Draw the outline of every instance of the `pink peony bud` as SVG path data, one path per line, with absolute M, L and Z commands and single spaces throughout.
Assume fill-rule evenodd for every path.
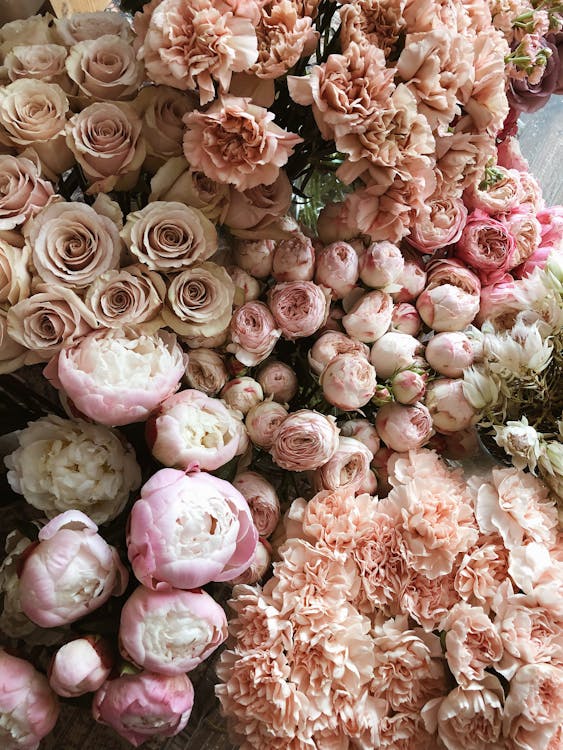
M 52 689 L 59 695 L 65 697 L 77 697 L 86 693 L 95 691 L 103 684 L 110 674 L 113 662 L 108 644 L 101 639 L 94 637 L 77 638 L 65 644 L 58 649 L 54 656 L 49 669 L 49 683 Z
M 292 471 L 304 471 L 313 470 L 323 465 L 332 457 L 338 446 L 338 437 L 339 431 L 334 418 L 308 409 L 302 409 L 288 415 L 281 425 L 275 437 L 271 452 L 272 457 L 276 464 L 282 468 Z
M 315 253 L 311 239 L 302 234 L 297 234 L 288 239 L 282 240 L 276 244 L 273 256 L 272 277 L 279 282 L 302 281 L 311 281 L 314 275 L 315 265 Z
M 386 379 L 391 377 L 398 371 L 413 366 L 417 361 L 418 357 L 424 350 L 424 346 L 415 338 L 407 334 L 390 331 L 384 335 L 373 344 L 370 355 L 370 360 L 375 367 L 379 378 Z
M 362 355 L 367 358 L 369 355 L 369 348 L 364 344 L 351 338 L 347 335 L 338 331 L 327 331 L 317 339 L 308 353 L 308 360 L 310 368 L 316 375 L 320 375 L 331 360 L 338 355 L 346 353 Z
M 262 365 L 259 370 L 257 375 L 257 379 L 261 386 L 266 397 L 271 396 L 275 402 L 283 403 L 289 403 L 294 397 L 298 390 L 298 384 L 297 377 L 293 369 L 285 363 L 273 360 L 269 360 Z
M 444 332 L 436 335 L 426 344 L 425 357 L 428 363 L 437 372 L 448 377 L 457 378 L 462 377 L 463 371 L 473 363 L 474 355 L 470 340 L 463 332 Z
M 398 402 L 402 404 L 411 405 L 422 399 L 426 391 L 426 383 L 427 377 L 411 370 L 407 369 L 399 372 L 393 377 L 391 385 L 393 394 Z
M 265 450 L 270 450 L 273 443 L 274 437 L 279 427 L 288 414 L 287 410 L 283 405 L 272 400 L 265 400 L 252 407 L 246 415 L 245 424 L 248 436 L 253 444 Z
M 363 342 L 368 343 L 376 341 L 388 330 L 391 323 L 393 305 L 393 301 L 390 295 L 382 291 L 372 291 L 362 296 L 352 307 L 342 320 L 346 332 L 351 336 Z
M 422 321 L 415 307 L 408 303 L 399 303 L 394 306 L 392 315 L 391 330 L 415 336 L 418 334 L 422 326 Z
M 47 679 L 25 660 L 12 656 L 0 649 L 0 732 L 2 750 L 37 750 L 40 742 L 55 726 L 60 709 L 57 697 L 49 686 Z
M 328 462 L 313 472 L 312 480 L 315 492 L 322 490 L 335 490 L 342 489 L 352 493 L 357 493 L 362 485 L 368 481 L 367 477 L 374 454 L 362 443 L 354 438 L 340 436 L 338 448 Z
M 247 570 L 230 582 L 232 585 L 241 584 L 249 585 L 257 583 L 263 579 L 271 563 L 271 546 L 264 540 L 259 540 L 254 556 Z
M 233 481 L 233 486 L 241 493 L 248 503 L 254 524 L 260 537 L 269 537 L 274 531 L 280 518 L 280 503 L 275 488 L 266 478 L 254 471 L 246 471 L 237 475 Z
M 397 292 L 392 292 L 392 297 L 396 303 L 407 302 L 414 302 L 423 290 L 426 284 L 427 276 L 423 262 L 419 255 L 413 251 L 403 251 L 404 261 L 404 266 L 402 272 L 394 282 L 402 288 Z
M 360 259 L 360 278 L 365 285 L 372 288 L 377 288 L 384 287 L 397 281 L 404 269 L 405 262 L 400 250 L 397 246 L 387 241 L 382 241 L 371 244 L 363 254 Z
M 227 351 L 232 352 L 240 362 L 249 367 L 257 365 L 268 357 L 273 350 L 281 334 L 269 309 L 263 302 L 254 301 L 245 304 L 238 308 L 233 315 L 230 325 L 231 342 L 227 347 Z
M 194 692 L 192 684 L 188 676 L 184 674 L 170 676 L 145 672 L 131 675 L 125 675 L 106 682 L 95 694 L 92 707 L 93 716 L 96 721 L 110 726 L 136 748 L 152 737 L 171 737 L 181 732 L 187 724 L 193 706 Z
M 154 591 L 140 585 L 126 601 L 122 609 L 119 632 L 120 649 L 124 658 L 149 671 L 167 675 L 178 675 L 192 670 L 218 648 L 227 638 L 227 620 L 222 607 L 204 590 L 186 591 L 172 589 L 165 591 Z M 248 566 L 248 559 L 243 570 Z
M 358 256 L 354 248 L 346 242 L 338 241 L 324 247 L 317 252 L 317 256 L 315 272 L 315 282 L 331 290 L 333 299 L 341 299 L 353 289 L 357 283 L 359 274 L 359 267 Z
M 431 415 L 434 427 L 439 433 L 450 434 L 467 428 L 476 421 L 476 412 L 465 397 L 463 387 L 463 379 L 440 378 L 429 383 L 426 395 L 425 402 Z
M 320 376 L 319 383 L 322 388 L 325 399 L 331 404 L 343 410 L 347 411 L 359 409 L 370 401 L 375 392 L 377 382 L 375 369 L 369 362 L 367 358 L 359 354 L 344 353 L 336 356 L 327 365 Z
M 277 327 L 281 329 L 283 338 L 290 340 L 311 336 L 323 326 L 326 321 L 330 306 L 330 297 L 329 290 L 310 281 L 277 282 L 269 291 L 267 297 L 268 305 L 276 321 Z
M 20 601 L 22 610 L 30 620 L 43 627 L 54 627 L 73 622 L 102 606 L 113 595 L 121 595 L 127 586 L 128 576 L 116 550 L 108 545 L 97 532 L 97 525 L 80 511 L 70 510 L 56 516 L 39 531 L 39 542 L 25 559 L 20 575 Z
M 185 380 L 189 387 L 195 389 L 199 390 L 209 396 L 213 396 L 218 393 L 228 380 L 228 376 L 225 364 L 222 356 L 212 349 L 204 348 L 197 348 L 190 351 L 188 363 L 186 369 Z
M 418 298 L 416 303 L 416 307 L 423 321 L 436 331 L 459 331 L 467 327 L 475 317 L 479 310 L 479 306 L 481 286 L 479 278 L 460 261 L 453 258 L 446 258 L 430 262 L 428 269 L 428 282 L 426 288 Z
M 380 448 L 380 440 L 374 425 L 370 423 L 367 419 L 352 419 L 344 422 L 341 426 L 340 436 L 354 438 L 363 443 L 374 456 Z
M 210 581 L 225 581 L 237 575 L 246 568 L 255 548 L 258 536 L 246 500 L 230 483 L 203 472 L 188 474 L 172 469 L 163 469 L 155 474 L 141 489 L 141 495 L 131 510 L 127 539 L 128 555 L 136 577 L 146 586 L 160 590 L 175 588 L 189 589 L 204 585 Z
M 223 401 L 232 409 L 239 411 L 244 415 L 254 406 L 264 400 L 264 393 L 262 387 L 259 382 L 249 376 L 244 376 L 228 381 L 221 391 L 220 396 Z
M 401 452 L 417 449 L 425 445 L 433 433 L 432 424 L 432 418 L 428 409 L 421 403 L 409 406 L 396 403 L 390 403 L 381 407 L 377 413 L 375 421 L 375 425 L 379 435 L 389 448 L 394 451 Z
M 271 275 L 273 263 L 273 257 L 275 245 L 275 240 L 263 239 L 265 240 L 235 240 L 233 250 L 233 258 L 237 265 L 253 276 L 259 279 L 264 279 Z

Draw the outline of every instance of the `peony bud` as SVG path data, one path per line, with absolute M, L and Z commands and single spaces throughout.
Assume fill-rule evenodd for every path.
M 220 393 L 221 398 L 230 407 L 239 411 L 244 415 L 254 406 L 261 402 L 264 398 L 264 393 L 262 387 L 259 382 L 248 376 L 245 376 L 228 381 Z
M 113 662 L 108 643 L 94 636 L 81 638 L 68 642 L 58 649 L 54 656 L 49 669 L 49 683 L 52 689 L 60 696 L 71 698 L 95 691 L 103 684 L 110 674 Z
M 235 295 L 235 301 L 239 303 L 238 294 L 243 298 L 239 302 L 243 304 L 256 300 L 260 297 L 262 290 L 262 285 L 258 280 L 239 267 L 230 265 L 226 268 L 236 288 Z
M 302 234 L 297 234 L 288 239 L 282 240 L 277 243 L 273 255 L 272 276 L 278 282 L 301 281 L 311 281 L 314 275 L 315 265 L 315 253 L 311 239 Z
M 331 404 L 345 411 L 359 409 L 370 401 L 375 392 L 377 382 L 375 369 L 363 355 L 345 353 L 336 355 L 327 365 L 320 376 L 319 383 L 322 388 L 325 399 Z
M 320 375 L 332 359 L 338 355 L 346 353 L 362 355 L 366 358 L 369 356 L 369 348 L 364 344 L 351 338 L 347 335 L 338 331 L 327 331 L 317 339 L 308 353 L 308 361 L 311 369 L 316 375 Z
M 233 258 L 236 264 L 252 276 L 263 280 L 272 274 L 273 258 L 275 246 L 275 241 L 267 239 L 252 241 L 239 239 L 234 241 L 233 252 Z
M 427 377 L 411 370 L 407 369 L 398 372 L 392 379 L 391 387 L 395 398 L 399 403 L 409 405 L 413 404 L 422 399 L 426 391 L 426 383 Z
M 248 436 L 253 444 L 265 450 L 270 450 L 273 443 L 274 437 L 279 427 L 288 414 L 287 410 L 283 405 L 272 400 L 264 400 L 251 408 L 246 415 L 245 425 Z
M 417 449 L 425 445 L 433 433 L 432 424 L 432 418 L 428 409 L 420 403 L 408 406 L 396 403 L 390 403 L 381 407 L 376 416 L 375 425 L 379 435 L 389 448 L 394 451 L 401 452 Z
M 453 378 L 461 377 L 465 369 L 473 364 L 474 355 L 470 340 L 463 332 L 443 332 L 436 335 L 426 344 L 425 357 L 429 365 L 440 374 Z
M 289 403 L 294 397 L 298 390 L 298 384 L 297 377 L 293 369 L 285 363 L 273 360 L 269 360 L 262 365 L 258 370 L 257 379 L 261 386 L 266 397 L 271 396 L 275 402 L 283 403 Z
M 404 259 L 398 247 L 390 242 L 386 241 L 372 243 L 363 254 L 360 259 L 360 278 L 365 285 L 369 287 L 376 288 L 384 287 L 397 281 L 403 271 L 405 263 Z
M 400 291 L 391 293 L 395 303 L 408 302 L 414 302 L 421 293 L 426 285 L 427 275 L 424 269 L 424 264 L 421 258 L 415 252 L 409 251 L 404 252 L 404 268 L 394 282 L 401 287 Z
M 422 321 L 415 307 L 408 303 L 401 303 L 394 306 L 392 315 L 391 330 L 415 336 L 418 334 L 422 326 Z

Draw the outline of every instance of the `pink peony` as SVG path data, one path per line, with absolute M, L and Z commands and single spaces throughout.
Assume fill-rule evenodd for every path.
M 436 431 L 443 434 L 451 434 L 468 427 L 477 421 L 477 412 L 465 397 L 462 378 L 438 378 L 429 382 L 426 390 L 425 403 L 431 415 L 433 425 Z
M 245 424 L 246 430 L 249 438 L 253 444 L 265 450 L 270 450 L 272 446 L 276 432 L 281 424 L 286 418 L 288 413 L 286 408 L 281 404 L 275 401 L 269 399 L 260 402 L 250 408 L 246 415 Z
M 384 241 L 372 243 L 360 257 L 359 268 L 359 273 L 361 281 L 367 286 L 373 288 L 385 287 L 396 282 L 401 275 L 404 269 L 404 258 L 398 247 L 390 242 Z
M 422 326 L 422 321 L 415 307 L 410 303 L 402 302 L 394 305 L 392 316 L 391 329 L 393 331 L 404 333 L 415 336 L 419 333 Z
M 278 466 L 290 471 L 300 471 L 313 470 L 325 464 L 333 455 L 337 449 L 339 431 L 334 418 L 309 409 L 302 409 L 288 415 L 282 423 L 275 435 L 271 451 L 272 458 Z
M 452 378 L 460 378 L 463 374 L 463 370 L 473 363 L 474 355 L 470 340 L 466 335 L 460 332 L 442 332 L 431 338 L 426 346 L 425 357 L 429 365 L 440 374 Z
M 331 360 L 337 356 L 343 354 L 351 354 L 367 358 L 369 351 L 368 347 L 364 344 L 338 331 L 328 331 L 321 334 L 308 352 L 308 360 L 310 368 L 316 375 L 320 375 Z
M 375 424 L 379 436 L 392 450 L 401 452 L 420 448 L 428 441 L 433 433 L 431 416 L 427 408 L 422 404 L 416 404 L 408 406 L 396 403 L 388 403 L 381 407 L 376 415 Z
M 418 339 L 408 334 L 394 331 L 386 333 L 373 344 L 370 354 L 370 360 L 375 367 L 379 378 L 389 379 L 397 372 L 424 362 L 421 356 L 425 348 Z
M 400 371 L 392 377 L 391 387 L 395 400 L 402 404 L 411 405 L 423 400 L 427 387 L 427 378 L 426 374 L 421 374 L 409 369 Z
M 405 263 L 402 272 L 396 280 L 396 284 L 401 286 L 400 290 L 392 293 L 393 298 L 396 303 L 410 302 L 414 303 L 425 287 L 427 279 L 424 263 L 420 255 L 413 250 L 405 249 L 403 255 Z
M 416 307 L 423 321 L 436 331 L 459 331 L 467 327 L 475 317 L 479 310 L 479 306 L 481 285 L 478 276 L 471 271 L 459 260 L 452 258 L 433 261 L 428 266 L 427 286 L 417 300 Z
M 343 318 L 342 323 L 348 335 L 365 343 L 372 343 L 383 336 L 391 324 L 393 301 L 390 295 L 386 292 L 378 290 L 367 293 L 360 297 Z

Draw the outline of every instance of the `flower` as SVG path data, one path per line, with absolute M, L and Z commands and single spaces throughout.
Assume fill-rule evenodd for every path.
M 346 411 L 356 410 L 366 405 L 375 394 L 377 381 L 375 368 L 371 365 L 367 358 L 360 354 L 350 353 L 343 353 L 335 356 L 326 366 L 320 375 L 319 382 L 326 400 L 335 406 Z
M 427 285 L 416 301 L 416 307 L 423 321 L 437 332 L 446 331 L 460 331 L 467 327 L 475 317 L 479 310 L 479 305 L 481 285 L 478 277 L 464 265 L 461 261 L 451 258 L 437 261 L 428 265 Z
M 424 347 L 418 339 L 408 334 L 392 331 L 383 334 L 373 345 L 370 354 L 370 360 L 375 367 L 379 377 L 388 379 L 400 371 L 423 361 L 420 356 L 424 352 Z
M 548 747 L 549 742 L 557 732 L 563 718 L 561 703 L 559 699 L 563 685 L 563 669 L 550 664 L 530 664 L 519 669 L 511 680 L 509 693 L 506 699 L 503 723 L 503 733 L 517 750 L 534 750 L 540 747 Z
M 257 379 L 263 390 L 264 396 L 282 404 L 286 404 L 290 402 L 296 394 L 298 390 L 298 381 L 295 371 L 287 364 L 269 358 L 259 369 L 257 375 Z
M 194 691 L 191 681 L 186 674 L 168 676 L 145 671 L 134 675 L 127 674 L 105 682 L 94 695 L 92 710 L 94 719 L 111 727 L 133 745 L 137 747 L 151 737 L 158 736 L 167 737 L 176 735 L 185 727 L 190 716 L 194 698 Z
M 427 443 L 433 433 L 432 418 L 429 411 L 423 404 L 419 403 L 407 406 L 397 403 L 388 403 L 381 407 L 376 414 L 375 423 L 378 434 L 388 447 L 395 451 L 402 451 L 413 450 L 421 447 Z
M 484 286 L 495 282 L 502 278 L 506 270 L 513 265 L 513 258 L 516 248 L 514 236 L 510 233 L 506 225 L 492 218 L 480 209 L 476 209 L 469 215 L 456 248 L 456 256 L 473 268 Z
M 472 682 L 482 682 L 486 675 L 485 669 L 495 666 L 501 659 L 503 652 L 503 643 L 498 630 L 481 607 L 475 607 L 463 602 L 455 605 L 440 626 L 446 631 L 445 642 L 446 651 L 445 655 L 449 668 L 460 686 L 467 689 Z
M 247 366 L 255 366 L 268 357 L 273 350 L 281 334 L 281 330 L 276 327 L 276 323 L 268 307 L 263 302 L 253 301 L 240 306 L 233 315 L 230 324 L 231 343 L 227 346 L 227 350 L 232 352 L 238 360 Z
M 49 667 L 49 683 L 52 689 L 59 695 L 65 697 L 76 697 L 96 690 L 101 687 L 110 674 L 113 660 L 107 644 L 98 638 L 78 638 L 63 645 L 56 652 Z
M 374 456 L 380 448 L 380 440 L 374 425 L 366 419 L 352 419 L 342 423 L 340 434 L 343 437 L 348 437 L 353 438 L 363 443 Z
M 506 451 L 512 457 L 512 462 L 517 469 L 523 469 L 527 467 L 534 473 L 542 451 L 539 436 L 535 429 L 529 425 L 525 415 L 521 420 L 513 421 L 509 420 L 503 425 L 493 425 L 495 432 L 494 438 L 496 443 Z
M 140 90 L 133 103 L 134 107 L 141 114 L 143 125 L 142 133 L 147 147 L 147 164 L 151 172 L 175 159 L 187 169 L 187 165 L 182 157 L 183 125 L 183 118 L 186 114 L 194 109 L 195 102 L 192 96 L 175 88 L 158 86 L 146 86 Z M 187 200 L 185 202 L 197 208 L 202 208 Z M 164 200 L 175 200 L 169 197 Z M 151 184 L 153 191 L 155 187 Z
M 20 599 L 23 612 L 34 622 L 42 627 L 54 627 L 75 621 L 100 607 L 113 595 L 121 595 L 127 586 L 128 574 L 120 560 L 117 550 L 107 544 L 97 532 L 97 525 L 79 510 L 68 510 L 52 519 L 39 531 L 39 544 L 25 557 L 20 574 Z
M 427 377 L 411 370 L 401 370 L 392 379 L 391 385 L 392 391 L 396 401 L 403 404 L 410 405 L 414 404 L 422 400 L 426 392 L 427 387 L 426 385 Z
M 258 538 L 247 502 L 239 491 L 230 483 L 203 472 L 188 474 L 172 469 L 162 469 L 143 485 L 140 497 L 131 510 L 127 539 L 128 553 L 135 575 L 144 585 L 153 589 L 165 591 L 172 588 L 193 589 L 213 580 L 218 581 L 230 580 L 246 569 L 254 552 Z
M 227 623 L 224 610 L 211 596 L 202 590 L 184 591 L 173 589 L 165 591 L 154 591 L 140 585 L 128 598 L 122 609 L 119 630 L 119 642 L 122 655 L 148 671 L 170 676 L 182 674 L 193 669 L 204 660 L 224 642 L 227 636 Z
M 277 243 L 274 249 L 271 274 L 276 281 L 311 281 L 315 272 L 315 251 L 311 239 L 303 234 L 297 234 L 288 239 L 281 240 Z
M 286 408 L 281 404 L 268 398 L 267 400 L 261 401 L 250 408 L 246 414 L 245 425 L 248 436 L 254 445 L 269 451 L 273 444 L 275 435 L 279 427 L 287 416 L 288 412 Z
M 348 354 L 360 356 L 367 358 L 369 351 L 368 347 L 364 344 L 350 337 L 339 331 L 326 331 L 320 335 L 311 348 L 308 353 L 308 362 L 311 369 L 316 375 L 320 375 L 331 361 L 340 354 Z
M 393 300 L 387 292 L 379 291 L 368 292 L 359 298 L 342 319 L 342 323 L 348 335 L 365 343 L 371 343 L 382 337 L 390 327 L 393 305 Z
M 8 307 L 16 304 L 29 296 L 31 288 L 31 276 L 28 269 L 31 253 L 29 247 L 17 248 L 0 239 L 0 305 Z
M 161 309 L 166 289 L 164 281 L 158 274 L 147 269 L 139 263 L 119 269 L 110 270 L 98 276 L 89 286 L 86 292 L 85 303 L 92 311 L 98 323 L 108 328 L 120 328 L 136 325 L 155 320 L 157 326 L 158 314 Z
M 315 283 L 331 289 L 333 299 L 342 299 L 355 287 L 359 276 L 359 266 L 358 255 L 355 249 L 347 243 L 342 241 L 337 241 L 323 247 L 316 252 L 316 258 L 314 274 Z
M 266 278 L 271 274 L 273 263 L 273 256 L 275 245 L 275 241 L 266 239 L 264 240 L 235 240 L 233 248 L 233 257 L 238 266 L 249 273 L 253 276 L 260 279 Z
M 245 415 L 255 406 L 259 404 L 264 398 L 264 394 L 260 383 L 255 379 L 248 376 L 230 379 L 223 388 L 220 394 L 222 400 L 231 408 Z
M 271 546 L 259 539 L 249 567 L 230 582 L 236 585 L 241 584 L 249 584 L 256 583 L 262 580 L 266 574 L 270 566 L 271 560 Z
M 271 451 L 272 458 L 278 466 L 290 471 L 300 471 L 313 470 L 325 464 L 333 455 L 338 447 L 338 435 L 339 431 L 334 417 L 328 417 L 318 412 L 307 409 L 301 409 L 288 415 L 281 424 L 275 435 Z
M 425 399 L 425 403 L 431 415 L 433 425 L 437 432 L 444 434 L 451 434 L 468 427 L 476 422 L 477 413 L 465 395 L 462 379 L 438 378 L 428 382 Z
M 273 240 L 263 239 L 276 231 L 278 221 L 289 209 L 292 197 L 292 189 L 291 184 L 285 172 L 280 170 L 275 180 L 271 183 L 258 185 L 241 191 L 231 184 L 229 205 L 225 218 L 225 222 L 235 236 L 258 241 L 273 249 Z M 261 273 L 251 273 L 261 277 Z
M 228 375 L 224 361 L 221 355 L 212 349 L 202 348 L 190 349 L 189 359 L 186 369 L 185 379 L 190 388 L 194 388 L 201 391 L 209 396 L 215 396 L 222 388 L 228 380 Z
M 280 517 L 280 502 L 274 486 L 262 475 L 253 471 L 244 471 L 234 476 L 233 485 L 243 496 L 247 501 L 252 517 L 253 522 L 258 532 L 261 537 L 268 537 L 274 532 Z
M 51 202 L 54 195 L 54 189 L 51 183 L 41 178 L 40 165 L 38 159 L 11 156 L 0 154 L 0 230 L 9 230 L 20 226 L 36 214 L 46 205 Z
M 286 339 L 292 340 L 310 336 L 321 328 L 326 321 L 329 310 L 330 299 L 325 288 L 310 281 L 295 281 L 291 282 L 278 282 L 268 291 L 267 302 L 282 336 Z
M 408 243 L 424 254 L 433 254 L 440 249 L 457 242 L 460 238 L 464 226 L 467 219 L 467 209 L 463 201 L 453 195 L 444 194 L 440 191 L 436 191 L 434 195 L 423 205 L 411 227 L 411 231 L 408 237 Z
M 454 583 L 455 588 L 462 599 L 473 605 L 480 605 L 486 612 L 490 611 L 494 597 L 500 584 L 506 579 L 508 571 L 508 552 L 504 546 L 499 535 L 495 534 L 480 537 L 476 546 L 465 553 L 457 570 Z
M 469 339 L 463 332 L 443 332 L 435 335 L 427 343 L 424 356 L 430 366 L 437 372 L 450 378 L 458 378 L 462 376 L 464 370 L 473 364 L 474 352 Z
M 363 283 L 372 288 L 384 287 L 397 281 L 401 274 L 404 268 L 404 258 L 397 246 L 390 242 L 384 241 L 372 243 L 360 257 L 359 266 L 359 276 Z
M 67 51 L 63 45 L 44 43 L 42 44 L 19 44 L 12 48 L 5 57 L 4 62 L 8 78 L 12 81 L 22 78 L 29 78 L 42 80 L 47 83 L 55 83 L 65 90 L 69 89 L 69 81 L 66 74 L 65 63 Z
M 372 452 L 361 442 L 355 438 L 339 436 L 339 445 L 332 457 L 322 466 L 315 470 L 313 477 L 313 486 L 316 491 L 325 490 L 335 491 L 341 489 L 353 493 L 357 493 L 365 482 L 373 456 Z
M 131 39 L 131 25 L 127 18 L 119 14 L 109 14 L 101 12 L 94 12 L 74 13 L 70 15 L 54 19 L 55 34 L 60 43 L 70 47 L 81 41 L 89 39 L 95 39 L 102 35 L 117 35 L 125 39 Z

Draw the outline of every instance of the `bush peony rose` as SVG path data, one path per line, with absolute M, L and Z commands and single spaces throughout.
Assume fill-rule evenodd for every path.
M 292 340 L 310 336 L 321 328 L 326 321 L 329 310 L 330 298 L 327 289 L 310 281 L 295 281 L 291 282 L 277 282 L 268 292 L 267 301 L 277 325 L 285 339 Z
M 338 447 L 338 438 L 339 430 L 333 417 L 329 417 L 308 409 L 302 409 L 288 415 L 276 432 L 271 450 L 272 459 L 281 467 L 290 471 L 300 471 L 313 470 L 325 464 L 333 455 Z
M 273 350 L 281 334 L 281 330 L 276 327 L 276 323 L 268 307 L 263 302 L 253 301 L 240 306 L 233 315 L 230 325 L 230 331 L 231 343 L 227 346 L 227 350 L 235 354 L 236 358 L 246 366 L 255 366 L 268 357 Z
M 342 353 L 331 359 L 320 375 L 319 382 L 326 400 L 331 404 L 345 411 L 357 410 L 366 405 L 375 394 L 377 382 L 375 369 L 366 358 L 360 354 L 350 353 Z

